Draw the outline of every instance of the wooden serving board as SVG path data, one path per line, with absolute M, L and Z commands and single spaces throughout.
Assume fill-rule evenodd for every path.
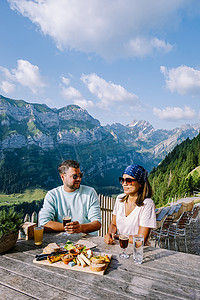
M 59 261 L 54 263 L 50 263 L 46 260 L 36 261 L 36 259 L 34 259 L 33 262 L 39 265 L 44 265 L 54 267 L 60 268 L 68 270 L 78 271 L 91 273 L 100 275 L 104 275 L 105 272 L 109 264 L 110 263 L 105 263 L 106 265 L 105 270 L 97 272 L 93 271 L 91 271 L 89 266 L 84 267 L 76 265 L 72 267 L 71 267 L 63 262 L 64 261 Z M 101 255 L 103 256 L 108 255 L 108 256 L 111 261 L 112 256 L 111 254 L 101 253 L 102 254 L 97 253 L 96 255 Z

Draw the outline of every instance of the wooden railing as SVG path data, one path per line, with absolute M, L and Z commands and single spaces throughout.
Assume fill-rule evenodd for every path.
M 99 236 L 104 236 L 107 232 L 109 226 L 111 222 L 112 216 L 112 212 L 114 207 L 115 201 L 116 200 L 111 197 L 106 196 L 102 195 L 99 195 L 100 205 L 101 210 L 102 224 L 101 228 L 99 231 Z
M 106 234 L 112 218 L 112 212 L 114 207 L 115 201 L 115 199 L 114 198 L 102 195 L 99 195 L 100 205 L 101 210 L 102 224 L 101 228 L 98 233 L 99 236 L 103 236 Z M 37 224 L 38 222 L 38 216 L 36 212 L 33 212 L 30 217 L 27 213 L 24 218 L 24 222 L 32 222 Z

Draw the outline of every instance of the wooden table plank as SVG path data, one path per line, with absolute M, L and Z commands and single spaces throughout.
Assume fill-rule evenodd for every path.
M 14 300 L 12 299 L 19 300 L 30 300 L 37 299 L 39 298 L 34 298 L 31 296 L 32 297 L 25 295 L 26 294 L 20 292 L 16 290 L 14 290 L 9 287 L 6 286 L 8 285 L 2 285 L 0 282 L 0 299 L 9 300 Z
M 143 269 L 143 266 L 135 266 L 133 267 L 129 265 L 125 266 L 123 265 L 118 267 L 119 272 L 116 275 L 116 272 L 110 272 L 109 275 L 118 280 L 124 280 L 124 277 L 129 286 L 140 289 L 143 289 L 144 285 L 150 287 L 148 292 L 152 293 L 158 291 L 168 295 L 169 299 L 175 294 L 178 298 L 191 299 L 191 295 L 194 295 L 194 299 L 200 299 L 200 287 L 199 289 L 200 282 L 198 279 L 190 278 L 176 274 L 170 274 L 163 271 L 158 271 L 154 268 L 148 270 L 148 268 Z M 184 290 L 182 289 L 184 285 Z
M 141 266 L 137 265 L 133 265 L 129 263 L 120 266 L 117 261 L 119 273 L 118 271 L 118 273 L 110 271 L 111 276 L 115 276 L 122 277 L 122 279 L 127 271 L 134 276 L 142 276 L 148 279 L 149 278 L 154 280 L 155 281 L 159 281 L 168 282 L 169 284 L 173 284 L 174 282 L 179 285 L 183 285 L 186 287 L 191 288 L 191 286 L 196 289 L 200 291 L 200 284 L 199 271 L 195 273 L 193 278 L 191 275 L 183 275 L 179 272 L 178 268 L 175 272 L 170 272 L 166 271 L 163 269 L 159 269 L 155 268 L 155 266 L 150 268 L 148 267 L 144 267 L 144 265 Z M 122 276 L 120 275 L 123 274 Z
M 45 278 L 41 276 L 37 279 L 33 276 L 29 278 L 20 274 L 20 272 L 12 272 L 7 270 L 0 267 L 0 275 L 2 284 L 10 285 L 13 289 L 17 289 L 21 292 L 30 296 L 40 299 L 104 299 L 105 294 L 105 290 L 102 290 L 96 286 L 95 289 L 91 289 L 89 284 L 83 286 L 82 282 L 78 280 L 67 278 L 63 275 L 58 277 L 54 272 L 43 272 L 43 270 L 38 269 L 34 275 L 39 275 L 42 271 Z M 106 295 L 111 299 L 116 299 L 117 296 L 120 300 L 125 298 L 121 296 L 118 297 L 117 294 L 113 293 L 109 290 L 110 291 L 106 291 Z M 33 273 L 33 268 L 29 271 Z

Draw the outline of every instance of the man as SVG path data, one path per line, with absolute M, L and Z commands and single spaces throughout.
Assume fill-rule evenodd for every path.
M 87 186 L 81 185 L 81 179 L 83 175 L 80 170 L 79 163 L 75 161 L 71 160 L 65 160 L 59 167 L 59 173 L 63 183 L 63 185 L 53 189 L 49 191 L 45 197 L 43 207 L 39 214 L 39 224 L 44 226 L 45 231 L 50 232 L 62 231 L 66 231 L 70 234 L 75 233 L 88 233 L 95 232 L 96 235 L 98 230 L 101 228 L 101 218 L 99 200 L 98 196 L 96 192 L 93 188 Z M 67 215 L 68 210 L 72 211 L 71 212 L 72 222 L 68 223 L 64 228 L 63 224 L 63 216 Z

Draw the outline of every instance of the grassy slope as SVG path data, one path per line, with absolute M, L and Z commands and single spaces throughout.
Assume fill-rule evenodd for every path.
M 25 201 L 26 202 L 31 202 L 35 200 L 39 200 L 43 199 L 46 194 L 47 191 L 43 189 L 35 188 L 37 189 L 28 189 L 26 190 L 22 193 L 11 194 L 9 195 L 4 194 L 0 194 L 0 206 L 3 205 L 9 205 L 21 203 Z

